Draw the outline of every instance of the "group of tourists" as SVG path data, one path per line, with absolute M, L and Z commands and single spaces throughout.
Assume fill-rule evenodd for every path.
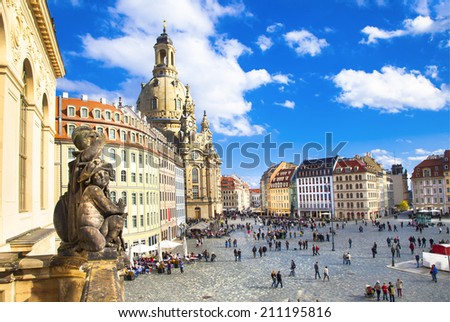
M 376 297 L 377 301 L 386 301 L 395 302 L 395 298 L 396 294 L 399 298 L 403 297 L 403 282 L 399 277 L 394 285 L 391 281 L 387 284 L 385 283 L 381 284 L 380 281 L 376 281 L 375 285 L 372 287 L 366 284 L 365 295 L 370 298 L 375 298 Z

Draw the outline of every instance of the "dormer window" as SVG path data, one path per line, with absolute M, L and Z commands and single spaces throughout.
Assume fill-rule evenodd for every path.
M 114 115 L 114 119 L 116 122 L 120 122 L 120 114 L 119 113 L 115 113 Z
M 81 107 L 80 112 L 80 116 L 84 118 L 87 118 L 88 116 L 88 108 L 84 107 Z
M 105 119 L 107 120 L 111 120 L 111 112 L 109 111 L 105 111 Z
M 94 112 L 94 118 L 96 119 L 100 119 L 101 117 L 101 111 L 99 109 L 95 109 Z
M 73 106 L 68 106 L 67 111 L 67 115 L 73 117 L 75 116 L 75 107 Z

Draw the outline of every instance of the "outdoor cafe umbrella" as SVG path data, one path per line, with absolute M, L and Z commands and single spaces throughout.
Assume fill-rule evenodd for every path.
M 182 244 L 175 242 L 167 240 L 162 240 L 164 241 L 159 242 L 159 246 L 161 250 L 171 250 L 181 245 L 183 245 Z
M 139 245 L 132 246 L 131 249 L 131 253 L 137 253 L 142 254 L 140 253 L 145 253 L 156 250 L 156 246 L 155 245 L 151 246 L 143 244 L 137 244 Z

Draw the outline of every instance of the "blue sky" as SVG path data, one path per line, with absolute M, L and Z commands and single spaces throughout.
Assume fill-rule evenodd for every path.
M 163 20 L 167 20 L 167 31 L 176 46 L 176 64 L 181 82 L 189 84 L 195 101 L 198 123 L 205 109 L 212 124 L 215 142 L 225 151 L 222 174 L 238 174 L 253 186 L 258 186 L 260 177 L 269 162 L 302 161 L 309 146 L 308 158 L 326 156 L 327 134 L 332 137 L 333 145 L 328 144 L 328 152 L 343 142 L 338 154 L 347 157 L 369 152 L 388 169 L 394 163 L 401 163 L 410 171 L 429 154 L 442 152 L 450 147 L 449 78 L 450 44 L 450 0 L 276 0 L 150 0 L 48 0 L 50 11 L 55 20 L 58 40 L 66 68 L 66 77 L 58 81 L 58 94 L 67 90 L 72 98 L 87 93 L 92 100 L 104 97 L 114 103 L 120 95 L 125 104 L 135 105 L 142 83 L 150 80 L 154 62 L 153 46 L 162 29 Z M 269 151 L 261 146 L 270 136 L 276 147 Z M 247 150 L 232 149 L 238 145 Z

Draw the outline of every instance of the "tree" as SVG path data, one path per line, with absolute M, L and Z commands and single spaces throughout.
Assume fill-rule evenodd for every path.
M 398 206 L 399 210 L 401 211 L 405 211 L 409 209 L 409 205 L 407 201 L 405 200 L 403 200 Z

